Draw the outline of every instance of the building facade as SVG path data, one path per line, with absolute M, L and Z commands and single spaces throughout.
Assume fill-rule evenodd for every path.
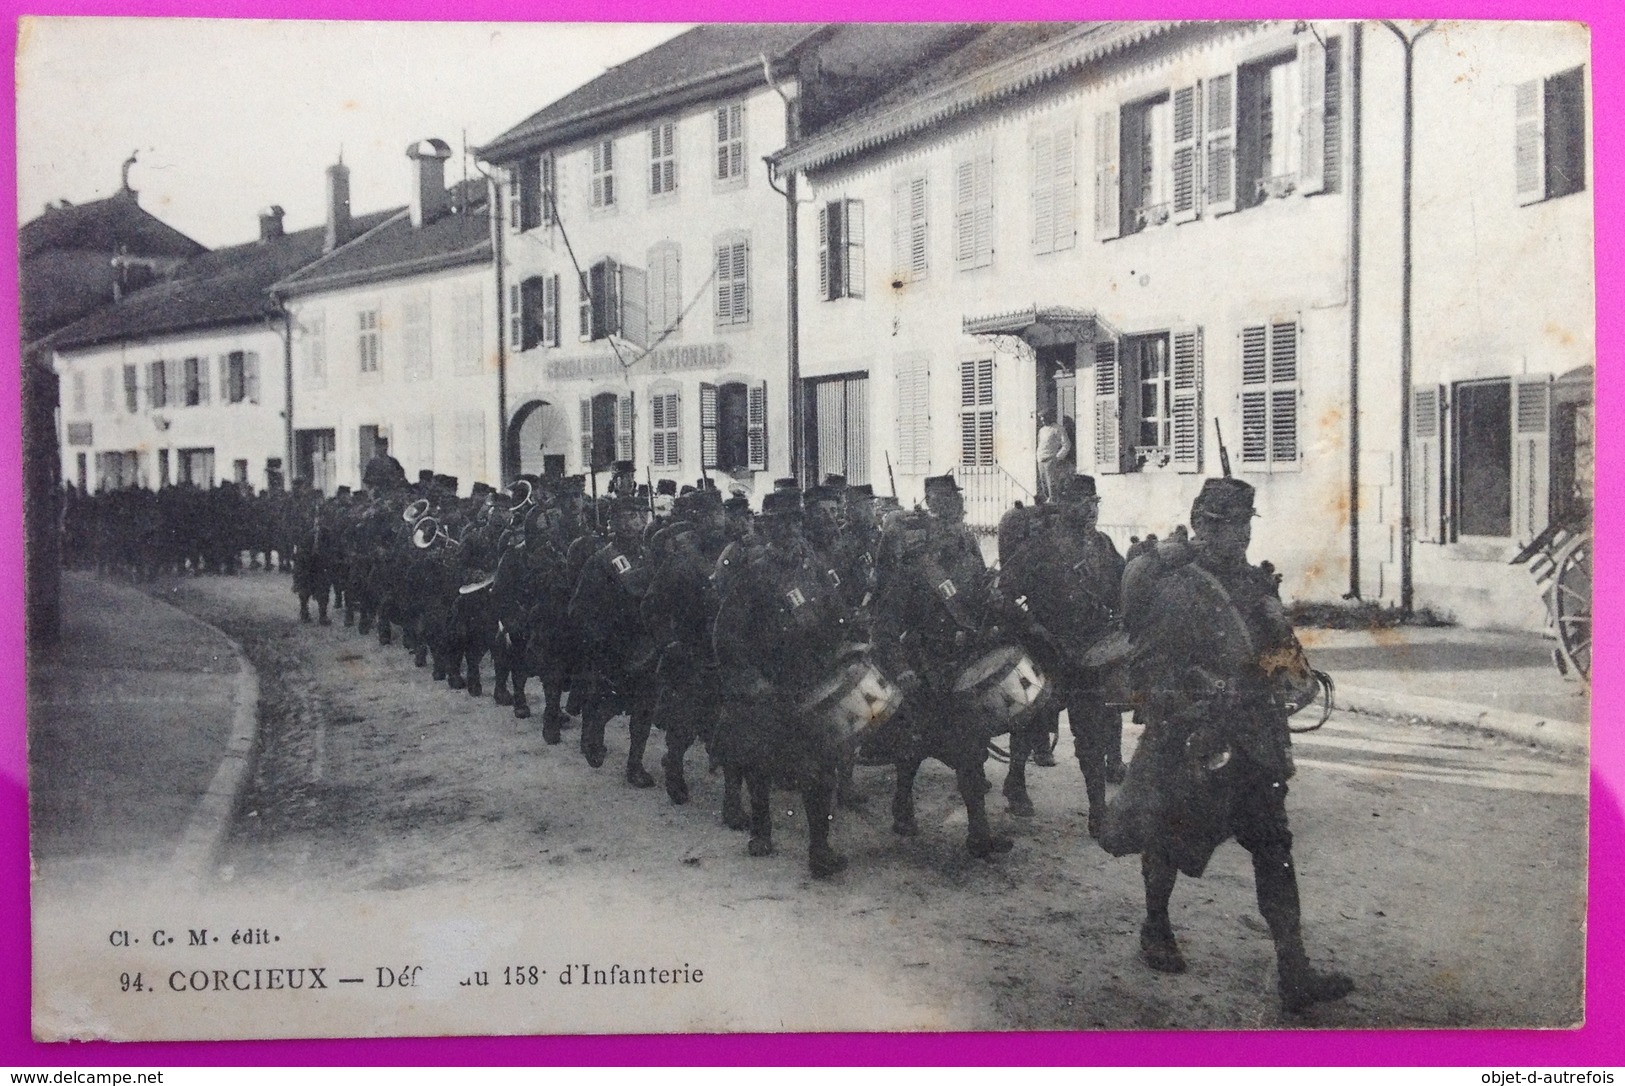
M 330 495 L 339 485 L 360 488 L 363 471 L 384 441 L 412 478 L 424 470 L 457 478 L 460 488 L 501 481 L 496 298 L 486 183 L 469 182 L 447 188 L 443 171 L 450 149 L 440 140 L 423 140 L 408 148 L 412 203 L 374 229 L 281 281 L 272 289 L 287 314 L 290 329 L 294 475 Z
M 1104 524 L 1120 542 L 1181 523 L 1203 479 L 1228 469 L 1258 487 L 1257 552 L 1280 566 L 1293 597 L 1397 599 L 1401 582 L 1399 450 L 1406 443 L 1400 387 L 1404 49 L 1379 24 L 1287 23 L 999 26 L 846 121 L 791 145 L 776 159 L 780 172 L 800 174 L 812 198 L 802 209 L 801 343 L 809 461 L 868 454 L 872 476 L 889 469 L 903 500 L 917 500 L 924 475 L 955 471 L 982 526 L 1037 490 L 1033 443 L 1040 418 L 1053 411 L 1071 433 L 1077 470 L 1097 476 Z M 1586 39 L 1571 28 L 1499 29 L 1491 24 L 1452 24 L 1444 41 L 1419 43 L 1414 172 L 1413 257 L 1413 388 L 1456 387 L 1477 421 L 1457 421 L 1456 461 L 1436 443 L 1414 459 L 1418 491 L 1455 504 L 1456 526 L 1491 534 L 1422 551 L 1425 529 L 1413 532 L 1416 597 L 1471 621 L 1524 624 L 1539 618 L 1539 603 L 1523 572 L 1505 563 L 1552 515 L 1544 468 L 1519 476 L 1512 426 L 1536 426 L 1539 410 L 1517 390 L 1591 362 L 1590 206 L 1567 173 L 1538 200 L 1517 197 L 1514 174 L 1537 144 L 1578 172 L 1590 140 L 1514 120 L 1514 89 L 1539 79 L 1544 115 L 1584 127 Z M 867 413 L 841 394 L 856 380 L 867 384 Z

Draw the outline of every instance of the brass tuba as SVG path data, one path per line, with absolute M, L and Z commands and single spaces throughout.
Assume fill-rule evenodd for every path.
M 515 520 L 522 520 L 536 501 L 535 489 L 532 483 L 526 479 L 520 478 L 514 480 L 507 489 L 507 495 L 510 501 L 509 514 Z
M 428 513 L 430 506 L 428 499 L 420 498 L 409 504 L 402 512 L 402 518 L 404 522 L 414 525 Z
M 447 543 L 455 545 L 459 542 L 451 536 L 435 517 L 423 516 L 417 520 L 413 527 L 412 540 L 415 547 L 421 550 L 426 550 L 438 544 Z

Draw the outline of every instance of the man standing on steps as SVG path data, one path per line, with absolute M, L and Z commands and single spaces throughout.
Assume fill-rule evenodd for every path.
M 1048 503 L 1056 500 L 1058 483 L 1068 465 L 1067 456 L 1071 449 L 1066 433 L 1056 422 L 1053 412 L 1046 411 L 1040 415 L 1040 427 L 1037 434 L 1036 445 L 1039 490 L 1038 497 L 1040 502 Z
M 1199 878 L 1217 846 L 1232 835 L 1252 855 L 1258 905 L 1275 945 L 1280 1003 L 1291 1014 L 1348 995 L 1355 988 L 1349 976 L 1311 968 L 1301 934 L 1299 897 L 1285 799 L 1293 767 L 1288 716 L 1311 700 L 1314 681 L 1279 598 L 1278 579 L 1270 563 L 1248 564 L 1254 492 L 1250 484 L 1231 478 L 1207 478 L 1191 509 L 1192 539 L 1173 538 L 1133 558 L 1124 575 L 1122 609 L 1131 643 L 1135 688 L 1144 699 L 1146 728 L 1122 789 L 1109 808 L 1101 844 L 1116 856 L 1140 852 L 1146 901 L 1140 956 L 1155 971 L 1178 973 L 1186 966 L 1170 924 L 1169 904 L 1179 871 Z

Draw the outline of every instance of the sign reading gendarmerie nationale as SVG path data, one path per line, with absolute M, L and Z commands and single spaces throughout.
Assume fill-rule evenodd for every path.
M 611 353 L 588 357 L 569 357 L 551 360 L 546 363 L 546 376 L 551 380 L 581 379 L 617 375 L 629 364 L 638 371 L 664 373 L 695 370 L 724 369 L 732 362 L 731 349 L 727 344 L 713 343 L 658 348 L 644 357 L 635 349 L 624 348 L 621 357 Z

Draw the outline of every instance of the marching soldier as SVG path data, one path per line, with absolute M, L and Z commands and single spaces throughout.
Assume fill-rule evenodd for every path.
M 1312 969 L 1302 940 L 1299 899 L 1285 799 L 1293 770 L 1288 715 L 1313 700 L 1315 682 L 1281 604 L 1273 567 L 1248 563 L 1254 488 L 1238 479 L 1207 479 L 1191 510 L 1192 539 L 1172 538 L 1134 559 L 1124 576 L 1123 611 L 1133 650 L 1135 685 L 1146 698 L 1146 728 L 1123 787 L 1109 811 L 1102 844 L 1116 856 L 1140 852 L 1147 911 L 1141 930 L 1141 957 L 1155 971 L 1178 973 L 1186 967 L 1170 923 L 1169 903 L 1179 873 L 1200 877 L 1216 847 L 1231 835 L 1252 854 L 1257 900 L 1276 947 L 1280 1004 L 1290 1013 L 1349 995 L 1355 985 L 1346 975 Z
M 1058 702 L 1066 708 L 1073 734 L 1074 752 L 1086 783 L 1089 834 L 1098 837 L 1105 806 L 1105 785 L 1111 764 L 1121 765 L 1121 715 L 1103 701 L 1098 674 L 1083 662 L 1084 654 L 1109 631 L 1120 599 L 1124 562 L 1109 538 L 1097 529 L 1099 502 L 1094 479 L 1089 475 L 1063 474 L 1055 478 L 1050 503 L 1006 515 L 1007 523 L 1023 512 L 1022 522 L 1002 531 L 1000 589 L 1022 642 L 1059 690 Z M 1048 738 L 1037 729 L 1017 731 L 1011 735 L 1010 768 L 1003 788 L 1013 814 L 1029 818 L 1034 811 L 1025 786 L 1025 763 L 1033 745 Z
M 917 834 L 912 790 L 915 776 L 926 757 L 934 757 L 953 768 L 968 817 L 967 850 L 980 858 L 1008 852 L 1014 843 L 1008 836 L 992 834 L 985 810 L 987 726 L 954 688 L 962 671 L 988 648 L 994 611 L 991 577 L 975 540 L 964 523 L 964 508 L 958 485 L 950 474 L 925 479 L 926 512 L 898 513 L 889 518 L 882 538 L 873 610 L 875 656 L 908 695 L 901 712 L 862 748 L 859 759 L 872 762 L 884 758 L 898 767 L 892 829 L 905 837 Z
M 630 495 L 610 500 L 610 537 L 584 562 L 568 611 L 583 633 L 582 674 L 577 675 L 584 687 L 580 748 L 590 766 L 601 767 L 608 753 L 603 739 L 608 720 L 621 712 L 630 712 L 630 741 L 625 771 L 626 779 L 638 788 L 652 787 L 655 782 L 642 763 L 651 725 L 655 647 L 641 620 L 640 606 L 652 572 L 643 549 L 642 534 L 647 514 L 646 505 Z

